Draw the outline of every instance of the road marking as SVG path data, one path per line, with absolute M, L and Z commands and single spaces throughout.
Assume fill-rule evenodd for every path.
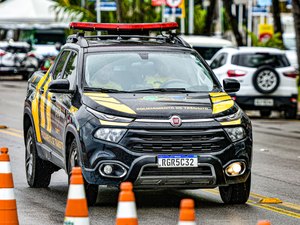
M 300 211 L 300 206 L 296 204 L 285 202 L 276 205 L 276 206 L 272 205 L 258 203 L 255 201 L 249 199 L 247 202 L 247 204 L 260 208 L 268 210 L 274 212 L 291 217 L 295 218 L 300 219 L 300 213 L 294 212 L 277 206 L 279 206 L 283 206 L 287 208 L 292 209 L 299 211 Z M 219 191 L 214 189 L 205 189 L 204 192 L 207 192 L 215 195 L 219 195 Z M 253 198 L 266 198 L 266 196 L 261 195 L 251 192 L 250 196 Z
M 22 137 L 24 136 L 19 133 L 12 131 L 4 130 L 0 130 L 0 133 L 8 134 L 9 135 L 20 138 L 24 138 Z

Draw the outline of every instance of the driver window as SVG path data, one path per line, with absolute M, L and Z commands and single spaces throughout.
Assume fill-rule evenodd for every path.
M 56 79 L 61 79 L 62 77 L 62 72 L 67 59 L 70 53 L 69 51 L 64 51 L 60 56 L 58 60 L 54 71 L 52 75 L 54 81 Z
M 62 77 L 62 79 L 68 79 L 70 83 L 70 87 L 73 87 L 75 84 L 77 68 L 77 53 L 73 52 L 72 52 L 66 65 L 66 67 L 64 73 Z

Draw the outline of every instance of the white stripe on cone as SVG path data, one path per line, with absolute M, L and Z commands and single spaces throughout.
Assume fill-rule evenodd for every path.
M 10 162 L 0 162 L 0 173 L 4 174 L 8 173 L 12 173 L 11 168 Z
M 89 222 L 89 218 L 85 218 L 73 217 L 65 217 L 64 221 L 64 225 L 87 225 L 91 224 Z
M 14 192 L 13 188 L 0 188 L 0 200 L 15 200 Z
M 85 195 L 84 188 L 82 184 L 70 184 L 68 195 L 68 199 L 85 199 Z
M 135 202 L 119 202 L 117 212 L 117 218 L 137 218 L 137 215 Z
M 196 225 L 196 222 L 190 221 L 181 221 L 177 224 L 180 225 Z

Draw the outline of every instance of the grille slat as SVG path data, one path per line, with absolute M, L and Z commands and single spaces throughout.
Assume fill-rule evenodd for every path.
M 187 176 L 212 176 L 212 172 L 210 167 L 208 166 L 200 166 L 202 167 L 188 168 L 167 168 L 149 167 L 145 167 L 141 175 L 142 177 L 149 176 L 178 176 L 182 175 Z
M 216 129 L 212 130 L 148 130 L 128 130 L 126 136 L 121 140 L 120 144 L 130 150 L 136 152 L 151 152 L 155 153 L 164 152 L 172 152 L 176 153 L 187 152 L 214 152 L 219 151 L 227 147 L 230 143 L 226 135 L 222 129 Z

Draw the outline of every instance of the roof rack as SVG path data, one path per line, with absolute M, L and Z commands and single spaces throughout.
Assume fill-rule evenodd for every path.
M 85 36 L 84 32 L 80 32 L 75 35 L 70 35 L 67 40 L 68 43 L 77 43 L 85 47 L 89 46 L 88 40 L 94 39 L 99 40 L 114 40 L 118 41 L 127 40 L 131 38 L 148 39 L 148 40 L 153 39 L 163 41 L 170 43 L 182 45 L 182 46 L 191 48 L 191 46 L 180 37 L 178 37 L 176 33 L 172 33 L 171 31 L 178 28 L 178 24 L 176 22 L 156 23 L 101 23 L 79 22 L 70 22 L 70 28 L 79 30 L 88 31 L 107 31 L 109 35 L 103 35 Z M 150 36 L 149 33 L 151 31 L 168 31 L 168 35 L 162 34 L 158 36 Z

